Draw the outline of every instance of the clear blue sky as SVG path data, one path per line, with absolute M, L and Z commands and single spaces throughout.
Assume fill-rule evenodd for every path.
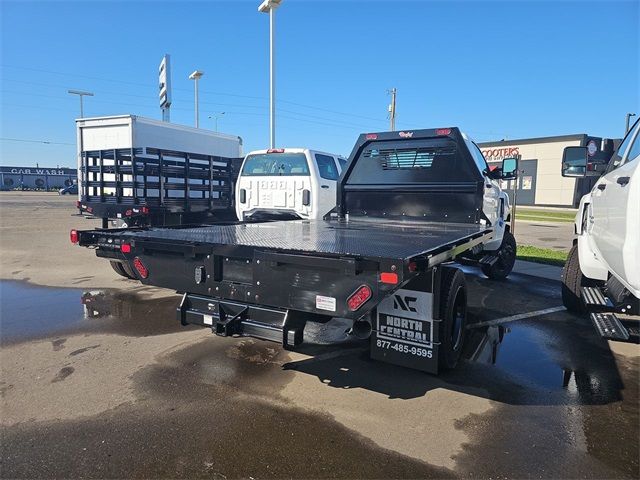
M 459 125 L 479 141 L 579 133 L 618 138 L 623 132 L 624 116 L 628 111 L 639 113 L 640 1 L 579 2 L 575 1 L 529 2 L 328 1 L 285 0 L 277 13 L 277 44 L 278 146 L 307 146 L 348 155 L 359 132 L 387 130 L 387 88 L 398 88 L 398 127 L 403 129 Z M 85 116 L 131 113 L 160 119 L 157 97 L 157 67 L 164 53 L 172 56 L 174 96 L 172 122 L 193 125 L 193 82 L 186 77 L 196 68 L 205 71 L 201 84 L 201 125 L 213 129 L 210 113 L 226 111 L 218 129 L 244 137 L 245 151 L 268 146 L 268 16 L 257 12 L 258 1 L 63 2 L 1 1 L 1 135 L 0 165 L 75 165 L 75 118 L 79 113 L 78 99 L 65 93 L 70 88 L 94 91 L 96 96 L 85 100 Z M 11 141 L 7 139 L 59 142 L 47 144 Z

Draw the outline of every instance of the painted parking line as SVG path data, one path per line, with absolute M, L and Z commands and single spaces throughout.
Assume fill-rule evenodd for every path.
M 467 327 L 468 329 L 475 328 L 479 328 L 483 327 L 499 325 L 519 320 L 535 317 L 546 315 L 552 313 L 558 312 L 566 310 L 564 306 L 558 306 L 545 309 L 530 312 L 496 319 L 472 324 Z

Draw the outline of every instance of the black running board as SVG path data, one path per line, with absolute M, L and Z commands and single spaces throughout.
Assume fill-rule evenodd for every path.
M 626 327 L 622 325 L 618 317 L 614 313 L 606 312 L 595 312 L 590 314 L 591 319 L 598 332 L 603 338 L 620 341 L 628 341 L 630 337 L 630 334 Z
M 589 307 L 610 308 L 614 307 L 614 306 L 610 299 L 607 297 L 605 295 L 599 287 L 582 287 L 581 292 L 581 297 L 585 305 Z

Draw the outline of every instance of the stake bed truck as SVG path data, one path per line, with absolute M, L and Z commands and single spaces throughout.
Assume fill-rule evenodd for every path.
M 335 317 L 353 320 L 353 334 L 361 338 L 370 338 L 372 358 L 435 373 L 442 368 L 454 368 L 459 358 L 465 336 L 467 292 L 463 273 L 450 262 L 456 258 L 479 263 L 488 277 L 503 278 L 510 272 L 515 260 L 515 242 L 507 223 L 509 215 L 508 197 L 499 189 L 499 178 L 513 178 L 517 167 L 515 159 L 505 159 L 501 170 L 490 172 L 478 148 L 456 128 L 361 134 L 338 181 L 336 207 L 322 220 L 299 220 L 257 223 L 234 223 L 189 227 L 106 229 L 71 232 L 71 242 L 96 249 L 98 256 L 127 263 L 142 283 L 173 289 L 183 294 L 176 316 L 184 324 L 199 324 L 222 336 L 250 336 L 281 342 L 286 349 L 301 345 L 306 322 L 326 322 Z

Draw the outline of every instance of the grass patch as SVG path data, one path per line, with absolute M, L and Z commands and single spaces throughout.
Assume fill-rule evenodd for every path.
M 565 223 L 570 223 L 574 221 L 575 217 L 575 212 L 550 210 L 542 210 L 522 208 L 516 208 L 516 219 L 535 221 L 545 221 Z
M 517 259 L 533 262 L 558 266 L 563 266 L 569 253 L 567 252 L 537 247 L 528 245 L 517 245 Z

